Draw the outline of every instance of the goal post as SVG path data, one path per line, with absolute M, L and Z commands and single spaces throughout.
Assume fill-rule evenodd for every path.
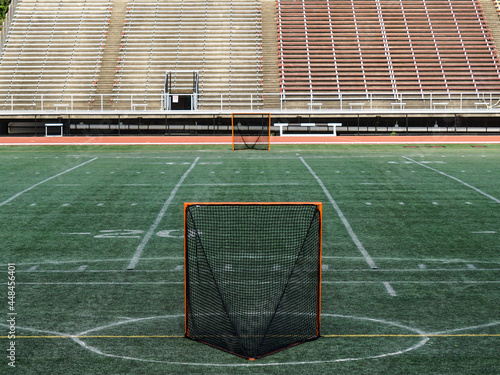
M 231 116 L 232 142 L 233 150 L 243 150 L 247 149 L 262 150 L 270 150 L 271 124 L 271 113 L 232 113 Z
M 237 203 L 184 203 L 185 288 L 185 337 L 203 343 L 249 360 L 260 358 L 292 346 L 316 339 L 320 336 L 322 203 L 315 202 Z

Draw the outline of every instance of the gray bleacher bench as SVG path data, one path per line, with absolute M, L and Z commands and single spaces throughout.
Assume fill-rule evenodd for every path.
M 450 103 L 446 102 L 433 102 L 433 109 L 438 109 L 435 107 L 443 107 L 441 108 L 446 109 L 448 104 Z
M 352 111 L 353 107 L 359 107 L 359 109 L 363 109 L 364 103 L 362 102 L 353 102 L 349 103 L 349 106 Z
M 318 110 L 320 110 L 323 104 L 324 103 L 316 102 L 308 102 L 309 110 L 313 110 L 315 106 Z
M 405 102 L 393 102 L 392 104 L 391 102 L 392 109 L 396 109 L 398 106 L 400 110 L 401 108 L 401 110 L 405 108 L 406 104 Z

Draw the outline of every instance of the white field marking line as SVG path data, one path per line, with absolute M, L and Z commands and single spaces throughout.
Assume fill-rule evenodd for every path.
M 80 273 L 83 271 L 86 273 L 125 273 L 130 270 L 121 269 L 89 270 L 85 268 L 81 272 L 78 268 L 78 270 L 38 270 L 29 268 L 31 269 L 25 270 L 16 271 L 16 273 L 63 273 L 61 274 L 67 273 L 71 274 L 72 273 Z M 162 273 L 175 272 L 183 269 L 183 265 L 179 265 L 172 269 L 145 269 L 135 270 L 135 273 Z M 7 273 L 8 271 L 1 270 L 0 273 Z M 37 265 L 33 267 L 38 267 Z M 180 269 L 177 268 L 180 267 Z
M 247 183 L 249 184 L 243 183 L 210 183 L 208 184 L 186 184 L 183 186 L 228 186 L 226 187 L 235 186 L 296 186 L 303 185 L 301 186 L 306 186 L 309 184 L 293 183 Z
M 37 329 L 28 327 L 16 326 L 16 330 L 20 330 L 32 332 L 43 333 L 49 334 L 55 336 L 67 337 L 72 336 L 64 333 L 54 331 Z M 4 327 L 8 328 L 9 326 L 5 324 L 1 323 L 0 322 L 0 327 Z
M 116 186 L 133 187 L 149 187 L 153 185 L 151 184 L 113 184 L 110 186 Z
M 426 265 L 420 264 L 418 269 L 416 268 L 411 268 L 383 269 L 378 269 L 379 273 L 386 272 L 414 272 L 421 273 L 444 272 L 466 272 L 477 271 L 482 272 L 495 271 L 500 271 L 500 268 L 468 268 L 470 267 L 462 268 L 433 268 L 429 269 Z M 351 273 L 364 272 L 370 272 L 373 270 L 367 269 L 344 269 L 339 268 L 327 270 L 336 273 L 347 272 Z M 16 271 L 19 272 L 24 272 L 22 271 Z
M 498 322 L 492 322 L 487 324 L 474 326 L 467 327 L 454 329 L 442 331 L 427 333 L 429 335 L 435 335 L 450 334 L 454 332 L 466 331 L 470 330 L 474 330 L 478 329 L 491 327 L 495 326 L 500 325 L 500 321 L 496 321 Z
M 411 272 L 423 273 L 442 272 L 465 272 L 470 273 L 472 270 L 474 273 L 485 272 L 496 272 L 500 271 L 500 268 L 476 268 L 474 269 L 467 268 L 459 269 L 391 269 L 378 269 L 379 273 L 386 272 L 402 272 L 406 273 Z M 38 270 L 39 264 L 27 270 L 16 270 L 17 273 L 80 273 L 80 270 Z M 326 266 L 322 268 L 324 272 L 335 273 L 348 273 L 371 272 L 373 271 L 369 269 L 331 269 L 328 265 L 324 264 L 322 265 Z M 136 273 L 162 273 L 175 272 L 183 269 L 183 265 L 178 265 L 173 269 L 145 269 L 135 270 Z M 123 273 L 129 271 L 122 269 L 114 269 L 92 270 L 84 269 L 85 273 Z M 0 270 L 0 274 L 9 272 L 7 270 Z
M 92 159 L 59 173 L 44 180 L 35 184 L 28 188 L 16 194 L 10 198 L 0 204 L 0 207 L 5 205 L 9 203 L 18 197 L 27 192 L 39 186 L 40 185 L 45 183 L 60 176 L 72 171 L 78 168 L 96 160 L 99 157 L 96 157 Z
M 397 296 L 397 294 L 393 288 L 390 284 L 389 282 L 383 282 L 383 284 L 385 287 L 390 296 L 395 297 Z
M 348 232 L 351 238 L 363 256 L 365 260 L 372 269 L 378 269 L 375 263 L 354 232 L 351 226 L 335 201 L 322 181 L 314 171 L 307 163 L 301 155 L 299 158 L 309 171 L 316 180 L 329 200 Z
M 436 172 L 444 176 L 454 180 L 464 185 L 465 186 L 470 188 L 490 199 L 497 203 L 500 203 L 500 200 L 488 194 L 480 189 L 473 186 L 453 176 L 447 174 L 443 172 L 424 164 L 405 156 L 401 156 L 404 158 L 414 163 L 431 170 Z
M 129 261 L 130 258 L 117 258 L 113 259 L 94 259 L 78 260 L 56 261 L 42 261 L 32 262 L 16 263 L 17 266 L 22 265 L 37 265 L 50 264 L 57 265 L 77 263 L 99 263 L 114 262 L 118 262 Z M 184 260 L 184 257 L 151 257 L 149 258 L 142 258 L 143 261 L 148 261 L 169 260 Z M 8 266 L 7 262 L 6 264 L 0 264 L 0 266 Z
M 97 282 L 18 282 L 17 285 L 83 285 L 87 286 L 98 285 L 184 285 L 184 282 L 166 281 L 136 282 L 116 282 L 112 281 L 108 282 L 102 282 Z M 396 281 L 391 281 L 392 284 L 429 285 L 461 285 L 459 284 L 471 285 L 500 284 L 500 280 L 487 281 L 461 280 L 439 281 Z M 326 285 L 329 284 L 335 284 L 346 285 L 350 284 L 357 285 L 361 285 L 380 284 L 380 281 L 322 281 L 321 283 Z M 270 284 L 274 282 L 256 282 L 251 285 L 259 285 Z M 231 284 L 248 284 L 248 282 L 242 282 L 236 283 Z M 7 285 L 7 283 L 0 283 L 0 285 Z
M 144 249 L 147 244 L 163 218 L 168 208 L 180 187 L 189 174 L 193 169 L 196 165 L 200 158 L 201 157 L 197 157 L 186 172 L 183 175 L 172 191 L 170 195 L 164 204 L 158 215 L 156 219 L 137 248 L 135 253 L 132 258 L 127 268 L 129 270 L 133 270 L 137 264 L 141 256 Z
M 483 261 L 479 260 L 449 259 L 423 258 L 411 258 L 389 257 L 377 257 L 378 260 L 422 262 L 434 262 L 446 264 L 457 263 L 465 264 L 470 263 L 496 264 L 500 264 L 500 261 Z M 127 261 L 131 258 L 115 258 L 111 259 L 85 259 L 71 260 L 49 261 L 21 262 L 16 263 L 17 266 L 44 265 L 58 265 L 78 263 L 93 263 L 120 262 Z M 180 260 L 184 261 L 184 257 L 176 256 L 169 256 L 167 257 L 147 257 L 140 259 L 143 261 L 155 261 L 164 260 L 173 261 Z M 323 255 L 322 259 L 333 259 L 356 260 L 363 260 L 363 257 L 327 256 Z M 355 270 L 357 271 L 369 272 L 372 270 L 364 269 Z M 8 263 L 0 263 L 0 267 L 4 266 L 8 266 Z M 404 272 L 412 269 L 403 269 Z M 336 271 L 342 271 L 340 269 Z
M 378 257 L 374 259 L 383 260 L 389 260 L 405 262 L 407 261 L 416 262 L 434 262 L 447 264 L 454 263 L 471 263 L 471 262 L 475 263 L 496 264 L 500 264 L 500 261 L 490 260 L 487 261 L 483 260 L 471 260 L 457 259 L 449 258 L 451 259 L 421 258 L 409 258 L 387 257 Z M 323 255 L 322 259 L 349 259 L 356 260 L 363 259 L 360 257 L 347 257 L 333 256 Z
M 363 357 L 343 358 L 337 359 L 295 362 L 247 363 L 237 363 L 233 364 L 219 363 L 174 362 L 117 355 L 105 352 L 84 342 L 84 336 L 90 333 L 101 331 L 105 329 L 131 323 L 136 323 L 145 320 L 150 320 L 164 318 L 173 318 L 182 317 L 185 315 L 169 315 L 161 317 L 150 317 L 133 319 L 129 319 L 88 330 L 71 336 L 72 340 L 83 348 L 96 354 L 112 358 L 118 358 L 142 362 L 159 363 L 175 365 L 179 365 L 213 367 L 262 367 L 292 365 L 317 364 L 326 363 L 337 363 L 362 360 L 383 358 L 403 354 L 421 347 L 430 340 L 423 331 L 394 322 L 378 319 L 362 317 L 331 314 L 321 314 L 325 317 L 329 317 L 351 319 L 366 321 L 395 327 L 412 332 L 422 338 L 417 343 L 408 348 L 392 352 Z

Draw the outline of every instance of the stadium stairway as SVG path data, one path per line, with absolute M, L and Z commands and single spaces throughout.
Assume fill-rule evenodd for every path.
M 280 107 L 279 95 L 280 91 L 279 80 L 279 69 L 277 36 L 276 19 L 276 0 L 262 0 L 262 46 L 263 68 L 263 91 L 264 95 L 263 106 L 264 109 L 275 109 Z
M 487 22 L 494 41 L 498 49 L 500 45 L 500 17 L 497 11 L 495 6 L 494 1 L 482 1 L 481 4 L 482 9 Z
M 113 106 L 113 102 L 110 100 L 113 92 L 113 87 L 115 80 L 116 67 L 120 51 L 120 43 L 122 35 L 127 8 L 127 0 L 113 0 L 113 4 L 107 33 L 106 42 L 103 52 L 100 69 L 95 94 L 95 105 L 99 105 L 101 99 L 101 95 L 103 95 L 103 109 L 109 109 Z
M 126 103 L 126 96 L 135 95 L 134 103 L 149 109 L 160 109 L 161 99 L 166 71 L 199 71 L 199 91 L 201 95 L 197 109 L 219 109 L 223 100 L 224 107 L 233 109 L 244 108 L 252 101 L 255 109 L 261 106 L 259 93 L 262 93 L 261 31 L 260 0 L 251 1 L 245 0 L 218 1 L 206 0 L 186 0 L 176 2 L 135 0 L 128 0 L 128 8 L 120 45 L 124 46 L 120 53 L 113 91 L 113 98 L 122 100 L 117 107 L 123 108 L 131 106 L 130 99 Z M 186 85 L 175 80 L 172 93 L 184 89 Z

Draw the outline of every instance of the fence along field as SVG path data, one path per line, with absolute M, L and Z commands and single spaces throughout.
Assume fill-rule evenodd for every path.
M 340 145 L 332 146 L 273 146 L 269 152 L 233 152 L 227 147 L 108 146 L 4 147 L 0 150 L 0 175 L 4 184 L 0 196 L 0 257 L 6 297 L 8 264 L 16 264 L 16 368 L 27 373 L 106 373 L 111 374 L 165 372 L 170 374 L 301 373 L 308 370 L 318 374 L 343 373 L 428 373 L 495 372 L 499 351 L 500 317 L 498 313 L 500 262 L 498 255 L 500 178 L 499 145 L 392 146 Z M 184 294 L 182 206 L 185 201 L 260 201 L 322 201 L 324 213 L 323 235 L 322 338 L 290 349 L 251 363 L 184 338 Z M 6 351 L 10 345 L 6 301 L 4 297 L 1 342 Z M 0 366 L 9 366 L 7 357 Z M 134 260 L 133 270 L 126 270 Z

